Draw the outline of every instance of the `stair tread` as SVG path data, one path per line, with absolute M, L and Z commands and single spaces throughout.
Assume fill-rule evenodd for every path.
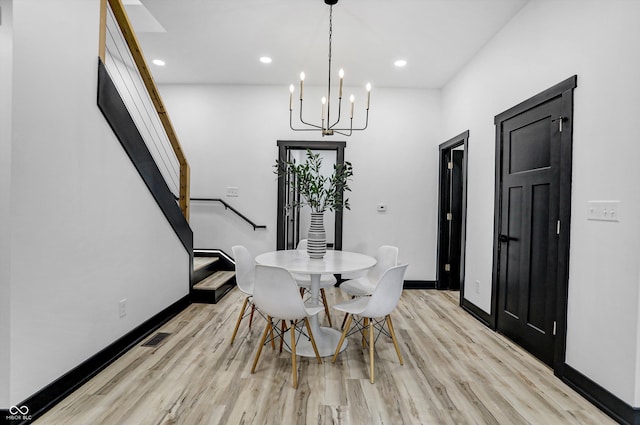
M 220 259 L 217 257 L 194 257 L 193 262 L 193 270 L 196 271 L 200 270 L 218 261 Z
M 194 285 L 194 289 L 205 290 L 217 290 L 235 276 L 235 271 L 218 271 L 211 275 Z

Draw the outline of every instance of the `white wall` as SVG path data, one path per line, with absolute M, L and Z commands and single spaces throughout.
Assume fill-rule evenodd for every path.
M 636 54 L 640 31 L 636 21 L 640 13 L 640 2 L 627 0 L 533 0 L 443 89 L 444 138 L 456 135 L 461 129 L 470 128 L 469 150 L 468 215 L 465 278 L 465 297 L 484 310 L 490 312 L 491 285 L 494 178 L 495 115 L 573 75 L 579 75 L 575 98 L 571 240 L 568 312 L 567 363 L 632 406 L 640 406 L 639 341 L 639 323 L 640 193 L 637 188 L 640 177 L 640 148 L 636 125 L 640 112 L 639 91 L 640 57 Z M 621 200 L 622 209 L 620 223 L 587 221 L 586 214 L 588 200 Z M 477 279 L 481 282 L 479 296 L 470 288 Z
M 160 90 L 174 125 L 191 165 L 191 197 L 222 197 L 256 223 L 268 225 L 267 230 L 256 231 L 219 205 L 192 203 L 191 214 L 195 248 L 221 248 L 230 254 L 232 244 L 243 244 L 255 253 L 273 250 L 276 245 L 276 222 L 277 180 L 272 167 L 277 157 L 277 140 L 321 140 L 321 135 L 290 131 L 289 127 L 287 87 L 257 86 L 226 86 L 162 85 Z M 439 91 L 375 89 L 372 94 L 369 128 L 350 137 L 332 136 L 331 140 L 346 140 L 345 160 L 353 162 L 354 175 L 349 196 L 351 209 L 344 214 L 343 248 L 373 254 L 380 244 L 399 245 L 401 259 L 410 263 L 406 279 L 435 280 L 437 216 L 437 146 L 441 141 Z M 305 95 L 309 99 L 321 99 L 320 88 L 305 87 Z M 238 187 L 240 197 L 225 198 L 226 187 Z M 387 213 L 377 213 L 377 203 L 387 203 Z M 356 122 L 364 107 L 356 101 Z M 313 106 L 305 106 L 305 118 L 311 117 Z M 319 119 L 320 104 L 318 100 L 316 110 Z
M 13 4 L 13 138 L 11 148 L 10 273 L 10 404 L 17 404 L 188 293 L 188 255 L 162 214 L 96 105 L 99 1 L 73 0 L 22 0 Z M 118 306 L 120 299 L 127 299 L 128 314 L 120 320 Z M 69 20 L 68 10 L 73 10 L 74 20 Z
M 10 260 L 11 256 L 10 235 L 11 220 L 10 213 L 11 152 L 12 114 L 12 90 L 11 86 L 12 64 L 12 0 L 0 0 L 0 94 L 0 147 L 0 406 L 9 406 L 9 372 L 10 368 L 9 331 L 11 305 L 10 298 Z

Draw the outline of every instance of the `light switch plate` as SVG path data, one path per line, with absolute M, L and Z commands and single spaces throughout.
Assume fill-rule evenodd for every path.
M 620 222 L 620 201 L 616 200 L 614 201 L 588 201 L 587 206 L 587 220 L 600 221 Z
M 226 190 L 226 196 L 229 197 L 238 197 L 239 195 L 239 191 L 238 187 L 227 187 Z

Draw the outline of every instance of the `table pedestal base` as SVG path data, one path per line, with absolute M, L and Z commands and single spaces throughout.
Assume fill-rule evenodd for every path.
M 326 327 L 320 327 L 318 331 L 314 331 L 314 338 L 321 358 L 322 357 L 333 356 L 339 341 L 342 333 L 340 331 Z M 316 357 L 310 340 L 303 335 L 297 340 L 296 347 L 296 354 L 305 357 Z M 284 337 L 287 344 L 283 346 L 286 351 L 290 352 L 290 348 L 289 346 L 291 339 L 289 331 L 285 333 Z M 340 350 L 341 352 L 345 350 L 347 346 L 347 339 L 345 339 Z

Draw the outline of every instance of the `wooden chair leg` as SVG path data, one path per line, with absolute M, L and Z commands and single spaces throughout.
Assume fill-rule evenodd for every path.
M 281 323 L 281 328 L 280 341 L 279 352 L 282 353 L 283 347 L 284 337 L 284 333 L 286 329 L 286 324 L 284 320 L 282 320 Z
M 399 359 L 400 364 L 403 365 L 403 360 L 399 347 L 392 323 L 390 315 L 386 316 L 387 325 L 393 341 L 395 349 Z
M 353 316 L 347 313 L 345 317 L 346 321 L 347 321 L 346 326 L 343 327 L 343 331 L 340 339 L 337 346 L 336 350 L 332 359 L 332 362 L 335 362 L 348 332 L 352 321 Z
M 330 312 L 324 288 L 321 288 L 320 291 L 327 319 L 328 319 L 329 327 L 332 327 L 332 324 Z
M 271 327 L 271 318 L 269 317 L 262 336 L 260 343 L 259 342 L 258 350 L 254 359 L 253 365 L 251 371 L 252 375 L 254 373 L 263 347 L 265 343 L 267 335 L 268 334 Z
M 365 348 L 366 348 L 366 336 L 365 332 L 368 327 L 370 320 L 369 322 L 369 318 L 364 318 L 363 328 L 362 337 L 362 347 Z
M 230 345 L 232 345 L 234 341 L 245 311 L 249 298 L 250 297 L 246 297 L 241 308 L 239 316 L 237 320 L 231 340 Z
M 295 328 L 293 324 L 290 332 L 291 336 L 291 352 L 292 370 L 293 388 L 297 388 L 297 376 L 296 353 L 296 345 Z
M 345 324 L 347 320 L 348 312 L 344 317 L 341 325 L 341 329 L 344 329 L 345 325 Z
M 274 335 L 273 326 L 272 324 L 270 328 L 270 332 L 269 334 L 271 342 L 271 346 L 272 350 L 275 350 L 275 339 Z M 271 320 L 271 318 L 268 319 Z
M 347 320 L 348 313 L 345 313 L 341 327 L 341 329 L 344 329 L 345 325 L 345 324 Z M 354 299 L 355 297 L 356 296 L 352 296 L 351 299 Z
M 322 362 L 321 358 L 318 351 L 314 336 L 313 335 L 308 318 L 305 317 L 304 320 L 311 342 L 313 348 L 317 359 L 319 364 L 323 363 Z
M 251 312 L 249 322 L 249 329 L 251 329 L 251 327 L 254 315 L 255 309 L 255 305 L 252 304 Z
M 369 321 L 369 340 L 370 362 L 370 381 L 373 385 L 374 381 L 374 320 L 372 319 L 370 320 Z

